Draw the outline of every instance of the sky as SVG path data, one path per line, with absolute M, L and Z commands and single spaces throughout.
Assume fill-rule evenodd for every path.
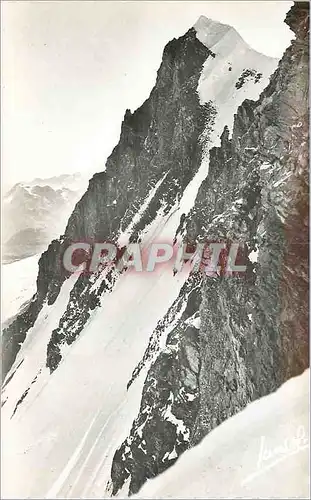
M 121 124 L 126 108 L 134 111 L 148 96 L 155 82 L 157 70 L 161 62 L 163 49 L 167 42 L 182 35 L 203 15 L 233 26 L 250 46 L 260 52 L 273 57 L 281 57 L 294 35 L 283 21 L 293 2 L 283 1 L 190 1 L 120 2 L 98 1 L 53 1 L 42 2 L 30 1 L 1 1 L 2 26 L 1 39 L 2 87 L 2 183 L 5 188 L 17 182 L 67 173 L 82 172 L 90 176 L 93 172 L 103 170 L 107 158 L 119 139 Z

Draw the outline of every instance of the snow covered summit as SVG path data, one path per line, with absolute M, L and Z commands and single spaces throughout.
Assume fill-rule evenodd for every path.
M 242 38 L 234 28 L 229 25 L 224 24 L 201 15 L 197 21 L 194 25 L 194 27 L 197 33 L 197 38 L 207 47 L 212 50 L 215 45 L 219 42 L 226 37 L 226 40 L 232 43 L 237 43 L 238 41 L 246 46 L 247 45 Z
M 277 67 L 278 59 L 272 58 L 262 54 L 251 48 L 243 39 L 233 27 L 205 17 L 201 15 L 194 27 L 197 39 L 212 52 L 212 57 L 208 57 L 204 65 L 198 84 L 198 92 L 201 104 L 212 102 L 217 111 L 214 129 L 210 137 L 211 141 L 219 144 L 220 134 L 226 125 L 232 131 L 234 116 L 238 107 L 246 99 L 256 100 L 261 92 L 268 84 L 271 75 Z

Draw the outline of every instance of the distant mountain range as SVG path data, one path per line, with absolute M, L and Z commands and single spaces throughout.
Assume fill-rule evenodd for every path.
M 67 220 L 73 209 L 75 204 L 87 188 L 87 178 L 78 173 L 70 175 L 66 174 L 59 176 L 44 179 L 36 178 L 31 182 L 27 183 L 21 182 L 14 185 L 8 192 L 4 194 L 2 206 L 3 213 L 2 220 L 2 258 L 4 263 L 11 262 L 40 253 L 47 247 L 51 239 L 58 237 L 65 229 Z

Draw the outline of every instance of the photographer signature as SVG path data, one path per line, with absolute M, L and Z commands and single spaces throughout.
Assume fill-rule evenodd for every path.
M 309 447 L 309 438 L 303 425 L 300 425 L 297 430 L 295 435 L 285 439 L 282 444 L 273 447 L 269 447 L 265 436 L 261 436 L 259 453 L 256 470 L 242 481 L 242 485 L 246 484 L 255 478 L 272 468 L 279 463 L 305 449 Z

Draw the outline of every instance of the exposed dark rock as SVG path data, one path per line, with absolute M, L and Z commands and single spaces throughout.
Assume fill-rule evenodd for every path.
M 255 71 L 257 70 L 251 69 L 244 69 L 242 73 L 235 85 L 236 88 L 239 89 L 243 86 L 246 81 L 250 79 L 253 79 L 255 83 L 258 83 L 262 77 L 262 73 Z

